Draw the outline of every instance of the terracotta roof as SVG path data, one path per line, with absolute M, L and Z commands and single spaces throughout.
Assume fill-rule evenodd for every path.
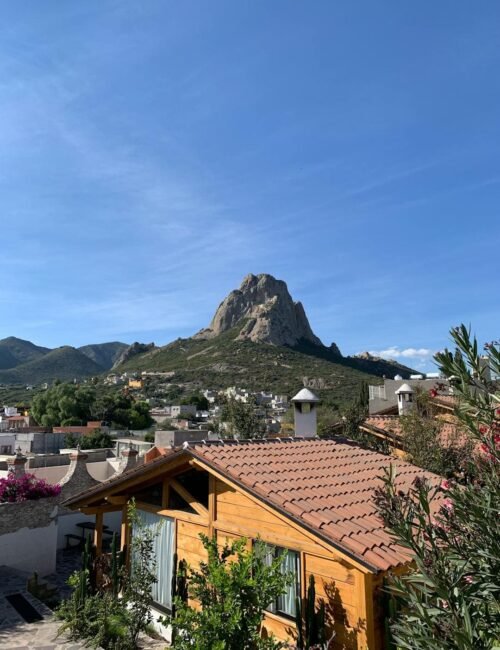
M 439 440 L 444 447 L 455 445 L 462 445 L 469 441 L 469 435 L 461 429 L 458 422 L 446 420 L 440 417 L 436 417 L 435 422 L 440 425 L 439 434 Z M 376 432 L 391 434 L 397 439 L 402 437 L 402 429 L 399 416 L 382 416 L 370 416 L 365 419 L 362 426 Z
M 436 396 L 431 398 L 431 402 L 437 405 L 437 406 L 441 405 L 451 409 L 454 409 L 458 404 L 458 398 L 454 395 L 443 395 L 439 394 Z
M 395 415 L 388 415 L 384 416 L 380 415 L 368 416 L 364 421 L 363 425 L 385 432 L 393 433 L 397 437 L 401 436 L 402 431 L 400 417 Z
M 263 498 L 367 565 L 383 570 L 408 561 L 409 557 L 405 549 L 396 545 L 379 518 L 373 498 L 376 487 L 382 485 L 379 478 L 383 468 L 392 463 L 397 469 L 399 488 L 408 489 L 417 476 L 427 476 L 433 484 L 439 483 L 440 478 L 402 460 L 394 459 L 370 450 L 365 450 L 348 441 L 326 440 L 295 440 L 286 441 L 253 441 L 224 444 L 193 445 L 189 450 Z
M 67 502 L 74 505 L 110 487 L 115 482 L 117 486 L 133 476 L 144 474 L 163 462 L 167 466 L 174 455 L 183 454 L 196 457 L 308 529 L 373 570 L 385 570 L 408 561 L 408 553 L 393 541 L 379 516 L 373 499 L 376 488 L 381 485 L 379 477 L 383 468 L 391 463 L 396 467 L 399 487 L 404 490 L 410 487 L 416 476 L 425 476 L 434 484 L 440 483 L 439 477 L 399 459 L 394 459 L 370 450 L 363 449 L 348 441 L 310 439 L 271 440 L 191 444 L 186 450 L 164 450 L 169 455 L 159 457 L 146 464 L 107 481 Z

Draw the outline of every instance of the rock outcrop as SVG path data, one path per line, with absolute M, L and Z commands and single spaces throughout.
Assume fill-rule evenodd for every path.
M 248 340 L 278 345 L 294 346 L 303 340 L 318 345 L 322 345 L 320 339 L 313 334 L 302 304 L 293 300 L 288 291 L 286 283 L 267 274 L 255 275 L 251 274 L 245 277 L 239 289 L 232 291 L 219 306 L 209 327 L 198 332 L 194 338 L 203 339 L 211 339 L 240 325 L 240 329 L 236 338 L 240 340 Z
M 113 369 L 119 366 L 135 356 L 155 349 L 156 347 L 154 343 L 144 344 L 138 342 L 134 342 L 123 351 L 117 359 L 113 366 Z

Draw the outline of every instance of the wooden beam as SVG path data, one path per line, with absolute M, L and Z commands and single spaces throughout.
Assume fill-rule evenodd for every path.
M 126 480 L 116 480 L 116 484 L 112 479 L 108 486 L 104 487 L 97 492 L 89 495 L 87 502 L 85 494 L 69 507 L 73 509 L 79 509 L 85 506 L 91 506 L 111 495 L 115 492 L 121 493 L 143 483 L 151 482 L 156 478 L 167 476 L 180 466 L 188 464 L 187 459 L 185 454 L 180 453 L 177 457 L 171 459 L 169 463 L 165 462 L 151 468 L 151 473 L 145 471 L 130 477 Z M 166 462 L 168 457 L 164 457 Z
M 87 507 L 83 506 L 78 509 L 84 514 L 91 515 L 95 515 L 99 512 L 105 513 L 110 512 L 116 512 L 121 510 L 121 507 L 117 505 L 103 505 L 99 506 L 91 506 Z
M 163 483 L 162 500 L 162 508 L 168 508 L 170 487 L 168 479 L 164 479 Z
M 128 496 L 124 495 L 120 495 L 112 496 L 114 495 L 109 495 L 105 498 L 107 502 L 113 505 L 125 505 L 128 501 Z
M 214 522 L 216 518 L 216 487 L 215 483 L 216 479 L 213 475 L 209 473 L 209 498 L 208 502 L 209 532 L 209 537 L 213 537 L 214 533 Z
M 94 543 L 96 550 L 96 555 L 98 556 L 102 554 L 102 544 L 103 522 L 103 511 L 96 512 L 95 519 Z
M 173 509 L 163 509 L 155 511 L 157 515 L 164 516 L 187 522 L 194 523 L 202 525 L 208 525 L 208 518 L 202 516 L 196 513 L 189 513 L 184 511 Z
M 205 517 L 209 517 L 209 513 L 208 509 L 199 503 L 184 486 L 175 479 L 171 479 L 170 483 L 170 487 L 174 489 L 198 514 Z

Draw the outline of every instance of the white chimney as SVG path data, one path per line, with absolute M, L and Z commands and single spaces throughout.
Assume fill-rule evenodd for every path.
M 414 393 L 413 389 L 407 383 L 403 383 L 395 392 L 397 396 L 398 404 L 398 412 L 400 416 L 408 414 L 413 411 L 414 407 L 414 403 L 413 399 Z
M 302 388 L 291 400 L 294 409 L 295 431 L 295 436 L 311 438 L 317 436 L 317 404 L 321 401 L 313 392 L 306 388 Z

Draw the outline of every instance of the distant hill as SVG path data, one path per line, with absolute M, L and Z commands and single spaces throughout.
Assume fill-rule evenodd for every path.
M 50 352 L 50 349 L 38 346 L 28 341 L 11 336 L 7 338 L 0 340 L 0 370 L 14 368 L 22 364 L 37 360 Z
M 121 356 L 129 347 L 129 345 L 121 342 L 107 342 L 109 343 L 91 344 L 80 347 L 78 350 L 88 357 L 104 370 L 110 370 Z
M 352 399 L 363 380 L 375 383 L 384 375 L 390 377 L 399 374 L 406 378 L 415 371 L 396 362 L 373 357 L 367 353 L 358 356 L 344 357 L 335 343 L 325 346 L 312 330 L 302 304 L 293 300 L 285 283 L 268 274 L 249 275 L 244 278 L 239 288 L 231 291 L 218 307 L 210 324 L 190 338 L 177 340 L 164 347 L 157 347 L 153 344 L 134 343 L 130 346 L 120 342 L 85 345 L 80 348 L 64 347 L 51 350 L 11 337 L 0 342 L 0 384 L 37 384 L 58 379 L 65 381 L 98 375 L 110 370 L 158 370 L 176 372 L 172 382 L 187 384 L 194 387 L 224 388 L 234 384 L 251 389 L 267 389 L 290 395 L 303 385 L 317 390 L 332 402 L 344 403 Z
M 102 373 L 102 368 L 80 351 L 67 345 L 50 351 L 41 357 L 7 370 L 0 370 L 0 383 L 9 384 L 23 383 L 28 384 L 36 384 L 44 382 L 50 382 L 56 379 L 63 381 L 71 381 L 76 378 L 84 378 Z
M 191 338 L 177 340 L 164 347 L 151 349 L 131 357 L 119 366 L 119 370 L 146 370 L 175 371 L 173 382 L 190 384 L 194 387 L 223 388 L 234 384 L 251 389 L 267 389 L 291 395 L 302 385 L 315 389 L 332 401 L 343 405 L 355 396 L 362 381 L 377 383 L 383 375 L 392 376 L 399 373 L 406 377 L 415 371 L 397 363 L 380 359 L 343 357 L 335 343 L 326 348 L 312 331 L 302 305 L 292 300 L 285 283 L 265 274 L 247 276 L 238 290 L 232 291 L 219 307 L 210 325 Z

